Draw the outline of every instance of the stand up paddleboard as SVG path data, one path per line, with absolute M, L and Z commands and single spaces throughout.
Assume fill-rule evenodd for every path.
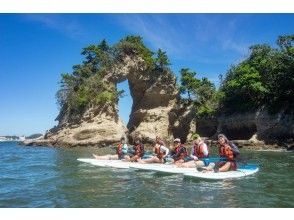
M 250 164 L 239 167 L 236 171 L 220 172 L 216 173 L 212 172 L 207 172 L 205 173 L 197 171 L 196 168 L 180 168 L 172 164 L 141 164 L 133 162 L 126 162 L 119 160 L 102 160 L 83 158 L 76 159 L 82 162 L 91 164 L 95 166 L 104 167 L 110 167 L 114 168 L 127 169 L 129 168 L 141 170 L 152 171 L 163 173 L 172 174 L 183 174 L 187 177 L 203 179 L 212 179 L 217 180 L 226 179 L 230 179 L 243 177 L 255 174 L 259 171 L 259 167 L 256 165 Z
M 130 162 L 126 162 L 119 160 L 101 160 L 85 158 L 78 158 L 77 160 L 81 162 L 88 163 L 95 166 L 103 167 L 107 167 L 118 168 L 125 169 L 129 168 Z
M 146 170 L 158 172 L 170 174 L 182 174 L 188 172 L 197 172 L 196 168 L 180 168 L 172 164 L 161 164 L 157 163 L 159 164 L 134 164 L 130 165 L 130 168 L 133 168 L 141 170 Z
M 230 179 L 243 177 L 255 174 L 256 173 L 259 171 L 259 167 L 256 165 L 244 165 L 246 166 L 242 166 L 235 171 L 221 172 L 216 173 L 214 172 L 205 172 L 207 173 L 199 172 L 188 172 L 184 173 L 184 176 L 193 178 L 206 179 L 215 180 Z

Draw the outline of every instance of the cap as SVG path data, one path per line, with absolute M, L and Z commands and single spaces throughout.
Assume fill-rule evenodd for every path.
M 176 142 L 181 143 L 181 142 L 180 138 L 176 138 L 175 140 L 174 138 L 174 142 Z

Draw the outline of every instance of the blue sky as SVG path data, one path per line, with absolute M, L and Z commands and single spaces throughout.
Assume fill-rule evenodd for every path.
M 190 68 L 197 72 L 199 77 L 205 76 L 218 85 L 218 74 L 225 74 L 230 65 L 238 63 L 248 55 L 248 47 L 253 44 L 264 43 L 274 45 L 278 35 L 293 34 L 294 20 L 294 14 L 0 14 L 0 99 L 1 103 L 0 114 L 0 135 L 27 135 L 38 132 L 43 133 L 56 124 L 54 120 L 58 114 L 58 106 L 56 105 L 55 94 L 59 87 L 60 73 L 71 72 L 73 65 L 81 62 L 82 58 L 80 54 L 82 48 L 90 44 L 97 43 L 105 38 L 111 43 L 115 43 L 124 36 L 131 34 L 138 34 L 142 36 L 147 46 L 154 50 L 161 48 L 167 52 L 172 64 L 171 68 L 177 76 L 179 71 L 183 67 Z M 118 86 L 127 91 L 127 96 L 119 102 L 120 116 L 127 123 L 132 103 L 126 81 Z

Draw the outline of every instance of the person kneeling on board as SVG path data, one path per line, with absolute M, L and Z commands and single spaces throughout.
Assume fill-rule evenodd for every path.
M 186 158 L 188 155 L 187 150 L 185 146 L 181 144 L 181 142 L 180 138 L 176 138 L 175 140 L 174 138 L 174 143 L 173 150 L 171 152 L 170 157 L 172 158 L 172 162 L 176 164 L 184 163 Z
M 136 138 L 138 139 L 135 139 L 133 148 L 129 154 L 130 155 L 125 156 L 125 160 L 128 161 L 132 162 L 136 162 L 141 159 L 144 155 L 145 151 L 144 149 L 144 145 L 142 144 L 140 139 Z
M 215 168 L 211 168 L 214 166 L 203 167 L 205 173 L 205 171 L 210 171 L 214 170 L 216 172 L 220 172 L 235 171 L 237 168 L 236 157 L 238 153 L 239 155 L 239 151 L 237 148 L 234 144 L 230 142 L 224 134 L 219 134 L 218 137 L 218 141 L 219 155 L 221 158 L 225 158 L 225 161 L 221 161 L 216 163 L 214 167 Z
M 122 137 L 119 144 L 118 145 L 116 149 L 116 154 L 114 155 L 109 154 L 107 155 L 99 156 L 95 154 L 92 155 L 98 160 L 118 160 L 125 159 L 128 153 L 128 147 L 127 145 L 124 137 Z
M 147 159 L 142 160 L 138 160 L 139 163 L 165 163 L 165 159 L 166 157 L 169 153 L 169 149 L 163 145 L 165 143 L 161 141 L 158 141 L 157 136 L 156 138 L 156 142 L 153 143 L 154 148 L 153 149 L 155 156 L 152 157 Z
M 196 134 L 195 133 L 192 137 L 194 141 L 194 144 L 191 150 L 191 155 L 185 158 L 185 162 L 181 164 L 178 164 L 179 167 L 192 168 L 196 167 L 197 168 L 198 168 L 210 165 L 209 164 L 208 160 L 204 160 L 209 158 L 209 151 L 208 147 L 201 138 L 200 135 Z

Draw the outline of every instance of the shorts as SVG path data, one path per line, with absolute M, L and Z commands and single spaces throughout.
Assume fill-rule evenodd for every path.
M 203 161 L 205 166 L 208 166 L 210 163 L 209 158 L 204 158 L 200 160 Z
M 173 158 L 169 157 L 165 157 L 164 159 L 163 157 L 163 163 L 168 163 L 166 162 L 170 163 L 173 162 Z

